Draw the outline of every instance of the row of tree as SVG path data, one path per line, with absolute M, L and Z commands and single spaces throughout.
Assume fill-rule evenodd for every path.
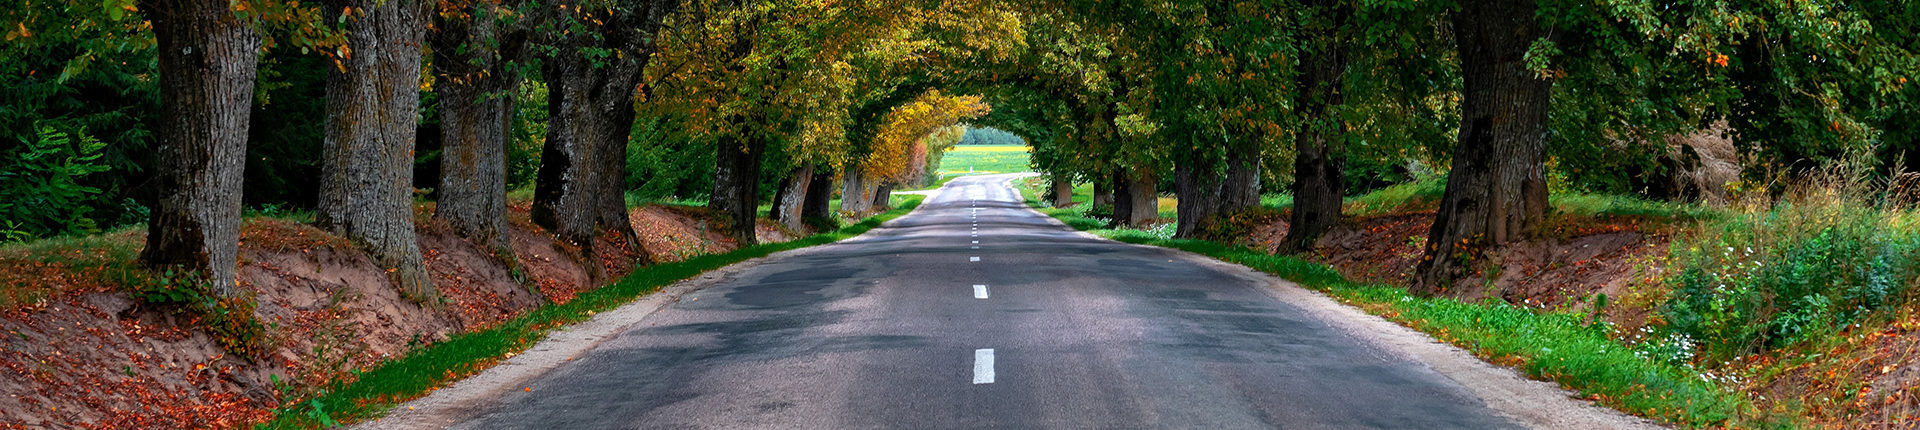
M 1661 139 L 1725 125 L 1759 171 L 1787 172 L 1855 154 L 1873 154 L 1886 167 L 1899 169 L 1903 153 L 1920 145 L 1909 131 L 1920 90 L 1906 84 L 1920 64 L 1913 29 L 1920 10 L 1908 2 L 1646 2 L 1572 3 L 1547 0 L 1187 2 L 1060 0 L 1029 7 L 1037 16 L 1033 54 L 1014 68 L 1029 74 L 991 94 L 997 110 L 982 123 L 1020 133 L 1036 142 L 1035 165 L 1055 177 L 1056 198 L 1064 199 L 1067 181 L 1093 182 L 1096 205 L 1111 205 L 1117 223 L 1142 225 L 1155 215 L 1148 204 L 1168 172 L 1179 200 L 1179 237 L 1204 237 L 1224 215 L 1256 206 L 1261 191 L 1285 190 L 1294 198 L 1284 248 L 1303 251 L 1342 216 L 1342 198 L 1373 182 L 1367 175 L 1409 175 L 1421 166 L 1446 166 L 1446 190 L 1417 271 L 1415 291 L 1437 295 L 1503 245 L 1533 236 L 1549 214 L 1550 177 L 1564 178 L 1568 188 L 1676 197 L 1655 184 L 1698 157 Z
M 1159 192 L 1169 187 L 1179 197 L 1178 236 L 1205 237 L 1224 216 L 1258 205 L 1261 192 L 1285 190 L 1294 198 L 1286 247 L 1300 251 L 1342 218 L 1341 199 L 1385 177 L 1448 164 L 1447 188 L 1418 273 L 1417 291 L 1438 294 L 1491 250 L 1532 234 L 1547 216 L 1552 176 L 1579 188 L 1637 192 L 1685 156 L 1659 139 L 1721 123 L 1759 163 L 1784 169 L 1865 152 L 1890 162 L 1920 141 L 1912 131 L 1917 8 L 1893 0 L 1844 3 L 1721 1 L 1574 3 L 1546 0 L 1189 2 L 1166 0 L 890 0 L 873 2 L 712 0 L 339 0 L 317 5 L 278 0 L 61 2 L 57 9 L 17 1 L 3 18 L 10 55 L 68 57 L 66 74 L 144 39 L 154 47 L 161 109 L 146 262 L 231 280 L 250 112 L 257 88 L 285 83 L 257 72 L 262 50 L 312 50 L 326 58 L 324 144 L 315 217 L 319 225 L 363 243 L 409 293 L 431 297 L 410 222 L 420 89 L 432 87 L 441 143 L 436 216 L 479 244 L 505 247 L 505 160 L 525 84 L 545 91 L 546 122 L 534 187 L 533 220 L 595 254 L 600 239 L 619 247 L 635 242 L 626 219 L 627 149 L 636 136 L 687 142 L 714 155 L 710 206 L 734 219 L 729 234 L 749 243 L 760 198 L 773 194 L 773 219 L 794 227 L 827 215 L 832 194 L 842 195 L 842 210 L 865 211 L 897 184 L 915 182 L 964 120 L 1019 135 L 1034 146 L 1033 167 L 1054 177 L 1055 199 L 1069 198 L 1073 181 L 1094 184 L 1095 206 L 1110 207 L 1118 224 L 1154 223 Z M 35 41 L 102 36 L 108 43 L 66 43 L 58 53 Z
M 8 29 L 5 57 L 60 57 L 71 75 L 134 43 L 149 44 L 158 66 L 144 84 L 156 87 L 159 107 L 150 170 L 154 189 L 142 264 L 202 277 L 217 294 L 233 295 L 251 114 L 267 88 L 286 85 L 278 75 L 260 75 L 263 52 L 294 49 L 324 54 L 324 110 L 314 222 L 363 246 L 409 296 L 428 301 L 438 296 L 424 267 L 413 220 L 418 141 L 439 140 L 435 217 L 459 235 L 508 257 L 507 160 L 527 82 L 538 82 L 545 96 L 546 122 L 533 186 L 532 219 L 593 258 L 638 246 L 626 210 L 628 146 L 642 127 L 705 145 L 717 154 L 709 205 L 730 217 L 730 235 L 743 244 L 753 243 L 756 209 L 764 196 L 763 177 L 782 177 L 773 218 L 799 229 L 803 220 L 827 218 L 834 180 L 846 177 L 843 210 L 859 212 L 884 204 L 891 186 L 919 181 L 932 158 L 960 137 L 953 125 L 987 112 L 979 97 L 944 94 L 930 87 L 898 88 L 891 77 L 945 55 L 991 53 L 982 31 L 1005 30 L 928 2 L 768 2 L 721 0 L 454 0 L 350 0 L 307 3 L 273 0 L 178 0 L 34 3 L 21 0 L 0 15 Z M 422 111 L 437 115 L 437 136 L 421 136 Z M 45 72 L 25 67 L 23 79 Z

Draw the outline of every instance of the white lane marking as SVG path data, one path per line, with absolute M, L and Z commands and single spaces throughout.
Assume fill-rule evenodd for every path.
M 972 246 L 971 249 L 978 249 L 981 247 L 977 246 Z
M 981 284 L 973 284 L 974 297 L 977 299 L 986 299 L 990 297 L 988 292 L 987 285 Z
M 994 349 L 976 349 L 974 353 L 974 371 L 973 384 L 989 384 L 994 382 Z
M 978 244 L 979 242 L 978 240 L 974 240 L 970 242 L 974 244 Z
M 976 262 L 980 261 L 980 257 L 976 256 L 972 256 L 968 258 L 970 262 Z

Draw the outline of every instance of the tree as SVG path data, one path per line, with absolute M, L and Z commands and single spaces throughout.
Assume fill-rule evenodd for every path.
M 152 0 L 141 3 L 153 24 L 159 55 L 159 77 L 163 104 L 155 169 L 160 195 L 149 222 L 147 246 L 141 253 L 141 262 L 152 267 L 179 267 L 204 276 L 218 296 L 234 295 L 241 208 L 241 181 L 257 65 L 262 41 L 257 21 L 232 9 L 233 2 L 221 0 Z
M 679 0 L 625 0 L 616 2 L 562 2 L 555 4 L 557 17 L 543 24 L 541 32 L 551 35 L 552 55 L 544 64 L 549 91 L 550 126 L 536 184 L 532 218 L 538 224 L 555 232 L 560 238 L 581 247 L 591 261 L 598 261 L 602 251 L 593 240 L 607 234 L 616 247 L 636 247 L 638 242 L 627 216 L 623 180 L 625 155 L 635 115 L 635 97 L 642 73 L 653 56 L 657 34 L 666 18 L 679 8 Z M 604 267 L 594 263 L 591 269 L 597 279 L 605 279 Z
M 1307 38 L 1301 65 L 1304 70 L 1297 75 L 1297 105 L 1303 119 L 1295 133 L 1294 181 L 1291 187 L 1293 203 L 1286 236 L 1281 240 L 1281 249 L 1290 252 L 1308 250 L 1323 232 L 1340 220 L 1344 201 L 1345 125 L 1338 108 L 1343 105 L 1344 86 L 1347 70 L 1348 21 L 1352 13 L 1352 7 L 1339 0 L 1312 0 L 1301 5 L 1302 13 L 1309 21 L 1303 34 Z
M 511 10 L 496 0 L 441 2 L 434 21 L 433 48 L 438 95 L 442 151 L 440 184 L 436 191 L 435 218 L 444 222 L 457 234 L 501 256 L 512 257 L 508 234 L 506 191 L 507 186 L 506 155 L 511 136 L 520 74 L 516 63 L 524 47 L 526 35 L 516 22 L 508 20 Z
M 412 169 L 422 65 L 422 52 L 432 4 L 419 0 L 337 0 L 326 7 L 343 10 L 346 38 L 345 55 L 338 57 L 327 79 L 327 112 L 320 198 L 315 220 L 322 227 L 360 243 L 377 262 L 388 269 L 402 292 L 415 300 L 426 301 L 438 299 L 416 239 L 412 207 Z

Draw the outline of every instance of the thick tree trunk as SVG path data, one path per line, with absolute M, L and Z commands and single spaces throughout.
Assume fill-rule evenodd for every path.
M 390 270 L 401 291 L 414 300 L 429 301 L 438 297 L 425 266 L 416 237 L 412 210 L 413 156 L 421 74 L 421 50 L 428 25 L 430 3 L 420 0 L 346 0 L 334 2 L 332 9 L 352 8 L 352 16 L 346 19 L 347 42 L 354 55 L 339 60 L 340 68 L 329 68 L 326 91 L 327 113 L 322 161 L 321 193 L 315 219 L 320 226 L 361 243 L 378 263 Z
M 842 185 L 840 211 L 858 217 L 868 212 L 871 208 L 872 198 L 871 189 L 860 168 L 856 166 L 849 166 L 846 170 Z
M 1111 226 L 1123 226 L 1134 225 L 1140 221 L 1132 218 L 1135 201 L 1129 187 L 1131 183 L 1126 170 L 1122 169 L 1115 173 L 1112 181 L 1118 185 L 1119 190 L 1113 194 L 1112 206 L 1113 220 Z
M 1232 213 L 1240 210 L 1259 206 L 1261 189 L 1261 167 L 1262 155 L 1258 144 L 1250 139 L 1238 139 L 1243 142 L 1228 154 L 1227 176 L 1221 186 L 1220 206 L 1216 212 L 1221 214 Z
M 228 298 L 235 294 L 236 263 L 241 217 L 241 183 L 261 38 L 254 22 L 237 18 L 225 0 L 155 0 L 142 2 L 141 9 L 148 11 L 158 44 L 159 83 L 162 106 L 156 162 L 154 171 L 160 196 L 149 220 L 149 234 L 140 261 L 153 269 L 175 267 L 204 276 L 214 294 Z
M 1429 295 L 1445 293 L 1454 281 L 1474 268 L 1464 266 L 1470 261 L 1481 261 L 1489 248 L 1527 237 L 1544 218 L 1548 201 L 1544 172 L 1544 145 L 1552 82 L 1538 78 L 1522 60 L 1530 45 L 1544 33 L 1535 19 L 1536 4 L 1530 0 L 1472 0 L 1463 2 L 1454 18 L 1463 77 L 1462 125 L 1447 186 L 1422 259 L 1417 268 L 1413 292 Z
M 536 180 L 532 219 L 562 239 L 581 247 L 589 261 L 604 261 L 599 257 L 616 251 L 595 249 L 594 238 L 607 234 L 615 245 L 633 250 L 639 244 L 628 219 L 624 192 L 625 156 L 633 121 L 634 96 L 663 18 L 682 2 L 674 1 L 648 1 L 629 9 L 621 9 L 610 17 L 594 20 L 588 28 L 558 36 L 553 44 L 557 52 L 544 64 L 549 91 L 549 125 L 546 145 Z M 605 268 L 599 264 L 588 264 L 595 279 L 605 280 Z M 590 54 L 595 51 L 613 51 L 621 54 L 608 59 Z M 580 10 L 563 2 L 561 10 Z
M 1126 198 L 1130 203 L 1122 216 L 1121 208 L 1116 205 L 1115 214 L 1116 218 L 1123 218 L 1126 225 L 1134 227 L 1145 227 L 1156 221 L 1159 215 L 1158 210 L 1158 177 L 1155 172 L 1150 169 L 1139 169 L 1124 182 L 1125 191 L 1115 194 L 1116 201 Z
M 816 168 L 806 189 L 805 197 L 801 214 L 801 218 L 804 222 L 815 223 L 824 220 L 831 220 L 833 215 L 831 211 L 830 203 L 834 188 L 835 171 L 825 168 Z M 822 224 L 823 228 L 827 224 Z
M 1073 187 L 1071 181 L 1067 180 L 1064 175 L 1054 174 L 1051 180 L 1050 187 L 1050 204 L 1054 207 L 1066 207 L 1073 204 Z
M 889 181 L 878 186 L 874 194 L 872 205 L 875 210 L 886 210 L 891 208 L 891 195 L 897 184 Z
M 805 226 L 805 213 L 804 209 L 814 177 L 813 170 L 815 169 L 813 163 L 805 163 L 782 180 L 774 202 L 773 219 L 795 231 L 801 231 Z
M 741 246 L 756 244 L 755 227 L 759 197 L 759 186 L 761 165 L 760 158 L 765 145 L 762 140 L 750 138 L 729 137 L 721 139 L 718 149 L 713 189 L 709 203 L 709 207 L 729 217 L 730 221 L 728 234 Z
M 1218 213 L 1222 199 L 1221 190 L 1225 178 L 1216 173 L 1217 161 L 1209 157 L 1189 156 L 1182 160 L 1177 160 L 1175 168 L 1175 191 L 1177 195 L 1177 217 L 1176 238 L 1198 238 L 1199 233 L 1208 230 L 1206 223 L 1211 223 L 1214 216 Z M 1137 206 L 1143 202 L 1134 202 Z
M 503 257 L 511 258 L 507 219 L 505 158 L 515 106 L 512 95 L 519 82 L 519 75 L 506 67 L 507 52 L 518 48 L 505 46 L 489 3 L 479 2 L 463 17 L 451 17 L 436 13 L 436 32 L 433 38 L 439 97 L 442 141 L 441 178 L 436 194 L 435 217 L 445 223 L 457 234 Z
M 1317 5 L 1331 15 L 1331 30 L 1319 39 L 1316 47 L 1302 63 L 1308 69 L 1299 75 L 1297 88 L 1303 89 L 1299 103 L 1308 118 L 1296 135 L 1295 180 L 1291 188 L 1294 197 L 1287 235 L 1280 241 L 1281 252 L 1296 252 L 1310 250 L 1321 235 L 1341 219 L 1344 191 L 1344 145 L 1343 126 L 1334 108 L 1345 103 L 1340 89 L 1346 69 L 1346 47 L 1339 35 L 1347 20 L 1349 9 L 1330 0 Z

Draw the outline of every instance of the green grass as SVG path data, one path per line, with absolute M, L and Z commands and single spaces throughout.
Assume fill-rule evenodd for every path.
M 275 419 L 257 427 L 273 429 L 312 428 L 376 417 L 397 403 L 423 395 L 462 376 L 476 373 L 496 363 L 507 354 L 523 350 L 536 343 L 552 330 L 589 319 L 592 313 L 612 309 L 675 282 L 748 259 L 783 251 L 829 243 L 859 235 L 891 219 L 904 215 L 921 202 L 920 196 L 910 196 L 893 210 L 830 233 L 819 234 L 788 242 L 763 244 L 720 254 L 703 255 L 679 262 L 658 264 L 641 268 L 613 284 L 584 293 L 563 305 L 549 305 L 533 310 L 491 329 L 461 334 L 356 374 L 352 381 L 331 386 L 316 398 L 306 399 L 277 410 Z
M 942 157 L 938 173 L 943 180 L 949 177 L 962 175 L 1025 172 L 1030 170 L 1029 162 L 1030 148 L 1023 146 L 956 146 Z
M 1707 381 L 1694 369 L 1645 358 L 1645 352 L 1611 339 L 1609 326 L 1580 313 L 1537 312 L 1498 301 L 1468 303 L 1446 298 L 1422 298 L 1394 286 L 1353 282 L 1328 266 L 1293 257 L 1271 255 L 1245 247 L 1205 241 L 1164 238 L 1166 233 L 1140 230 L 1100 230 L 1105 223 L 1082 216 L 1083 212 L 1070 209 L 1040 209 L 1071 226 L 1123 242 L 1152 245 L 1182 250 L 1245 266 L 1296 282 L 1369 312 L 1422 331 L 1493 362 L 1513 367 L 1533 378 L 1556 382 L 1598 403 L 1641 416 L 1687 427 L 1794 427 L 1780 418 L 1762 413 L 1742 395 Z M 1415 186 L 1393 191 L 1403 197 L 1417 196 L 1426 191 Z

